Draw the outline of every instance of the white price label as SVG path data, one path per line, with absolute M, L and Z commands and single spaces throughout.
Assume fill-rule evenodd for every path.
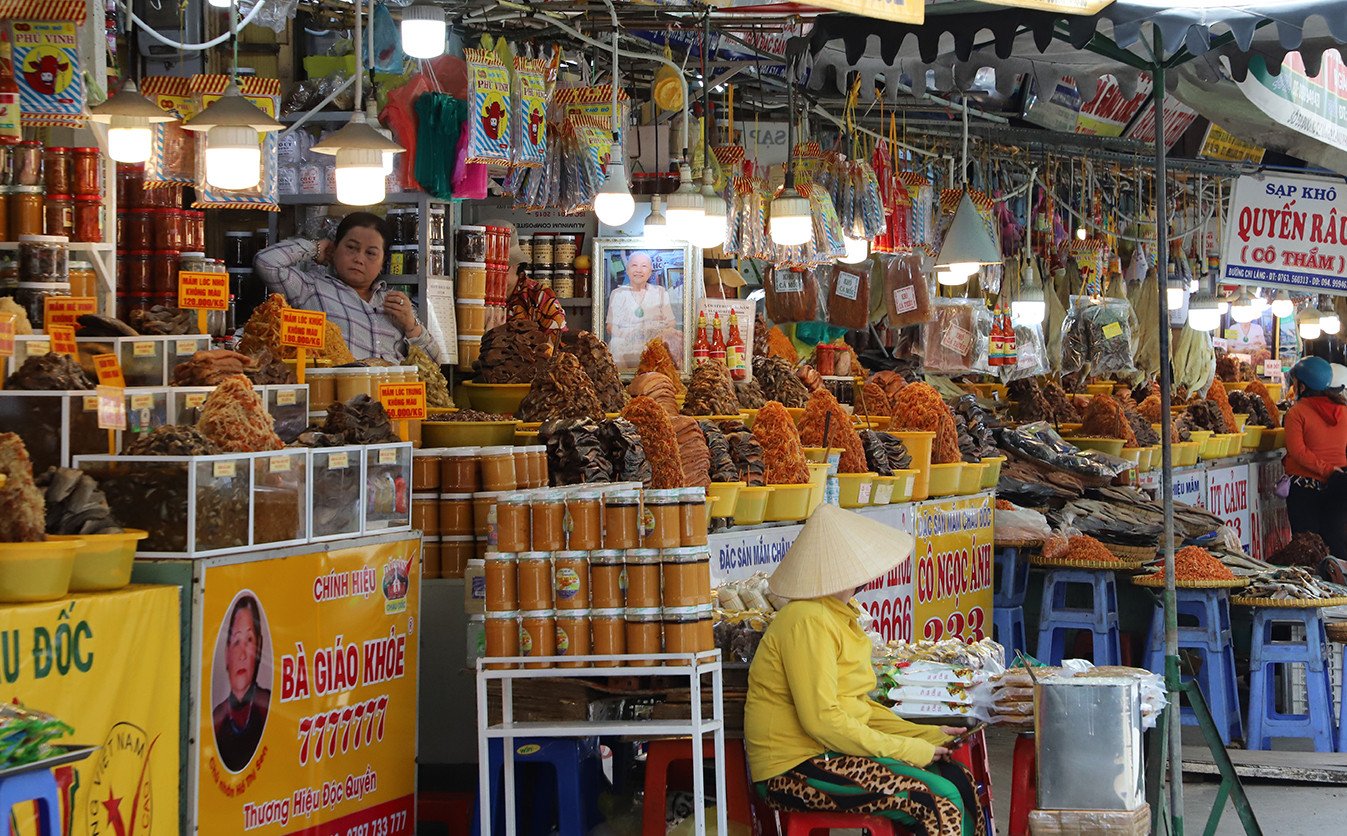
M 346 452 L 334 452 L 329 455 L 328 460 L 328 469 L 345 469 L 349 464 L 349 454 Z
M 840 297 L 855 301 L 858 297 L 859 293 L 860 277 L 856 274 L 848 272 L 840 272 L 837 277 L 835 288 L 835 293 Z
M 291 471 L 291 460 L 289 456 L 277 456 L 269 459 L 269 471 L 272 473 L 282 473 Z
M 236 461 L 214 461 L 212 470 L 214 478 L 230 478 L 236 475 Z
M 803 274 L 785 270 L 779 270 L 774 273 L 774 288 L 777 293 L 798 293 L 803 292 L 804 286 Z
M 966 355 L 972 345 L 973 335 L 972 331 L 956 324 L 951 324 L 942 336 L 941 342 L 942 346 L 957 354 Z
M 917 301 L 915 288 L 911 287 L 896 288 L 893 292 L 894 310 L 899 314 L 910 312 L 917 308 Z

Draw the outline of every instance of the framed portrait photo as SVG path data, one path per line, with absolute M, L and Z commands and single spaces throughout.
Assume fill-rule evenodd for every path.
M 594 241 L 593 264 L 594 331 L 609 345 L 618 373 L 636 372 L 645 346 L 655 338 L 665 342 L 675 363 L 681 371 L 687 372 L 691 366 L 696 324 L 696 301 L 701 284 L 701 263 L 692 244 L 654 243 L 638 238 L 599 238 Z

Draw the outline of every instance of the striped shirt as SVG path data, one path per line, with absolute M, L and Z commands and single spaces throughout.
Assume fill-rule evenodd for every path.
M 383 309 L 389 291 L 387 282 L 380 279 L 374 284 L 372 297 L 367 301 L 354 289 L 332 275 L 328 268 L 315 263 L 317 248 L 315 242 L 302 239 L 290 239 L 262 250 L 255 258 L 254 269 L 271 291 L 283 294 L 291 306 L 321 311 L 340 328 L 353 355 L 360 359 L 377 358 L 398 364 L 406 358 L 409 343 L 420 347 L 437 363 L 444 363 L 443 353 L 427 327 L 422 325 L 420 334 L 414 338 L 406 338 Z

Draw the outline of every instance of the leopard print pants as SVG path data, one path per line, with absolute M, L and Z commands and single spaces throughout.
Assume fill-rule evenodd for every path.
M 963 765 L 948 761 L 936 761 L 924 770 L 893 759 L 840 755 L 829 755 L 813 758 L 780 775 L 758 784 L 759 791 L 770 806 L 783 811 L 829 811 L 883 815 L 923 836 L 986 836 L 985 820 L 979 805 L 971 775 Z

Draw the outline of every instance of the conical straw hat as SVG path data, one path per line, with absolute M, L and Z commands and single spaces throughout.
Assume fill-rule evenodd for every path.
M 853 589 L 874 580 L 910 559 L 915 543 L 912 536 L 867 517 L 824 503 L 812 515 L 780 564 L 769 579 L 769 590 L 782 597 L 793 599 L 815 598 Z

